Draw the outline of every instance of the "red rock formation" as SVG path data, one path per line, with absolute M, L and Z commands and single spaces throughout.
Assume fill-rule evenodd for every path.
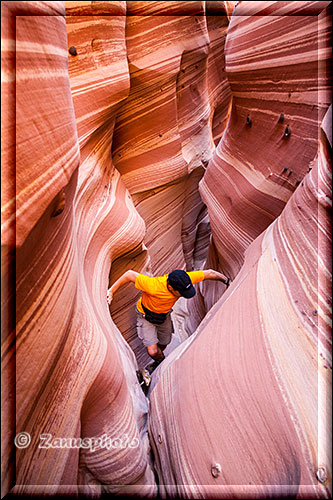
M 4 346 L 6 355 L 4 368 L 16 363 L 16 433 L 29 432 L 32 443 L 26 448 L 16 449 L 16 478 L 9 477 L 6 489 L 16 482 L 15 494 L 77 494 L 78 490 L 99 496 L 103 484 L 105 491 L 150 496 L 156 490 L 153 472 L 149 464 L 149 447 L 146 430 L 147 403 L 136 379 L 134 355 L 111 320 L 105 298 L 111 260 L 141 244 L 144 233 L 144 222 L 137 213 L 119 174 L 113 167 L 110 155 L 113 123 L 117 104 L 128 92 L 128 82 L 125 47 L 125 16 L 109 17 L 103 21 L 108 27 L 105 45 L 114 40 L 108 56 L 116 53 L 115 67 L 122 53 L 121 76 L 106 86 L 100 76 L 104 66 L 88 73 L 85 62 L 89 55 L 85 38 L 79 43 L 82 25 L 76 24 L 70 33 L 79 33 L 77 46 L 79 62 L 70 60 L 69 74 L 74 81 L 74 108 L 72 102 L 67 64 L 68 45 L 64 5 L 59 2 L 55 10 L 48 4 L 24 4 L 26 16 L 16 20 L 16 30 L 22 49 L 17 53 L 16 78 L 18 82 L 25 81 L 25 87 L 17 87 L 16 111 L 19 118 L 16 124 L 17 149 L 20 153 L 16 168 L 18 183 L 17 200 L 38 186 L 36 197 L 31 199 L 29 218 L 23 209 L 17 213 L 16 284 L 16 345 L 13 349 L 15 326 L 9 325 Z M 42 434 L 58 438 L 98 439 L 107 436 L 109 444 L 93 450 L 57 445 L 52 448 L 40 448 Z M 13 440 L 5 439 L 4 475 L 8 471 Z M 99 17 L 108 6 L 102 7 L 91 23 L 90 35 L 94 36 Z M 78 146 L 74 109 L 79 125 L 80 152 L 81 164 L 78 170 Z M 82 113 L 86 106 L 85 93 L 89 89 L 90 96 L 89 117 Z M 7 15 L 20 13 L 15 2 L 5 6 L 12 11 Z M 110 445 L 111 440 L 122 439 L 126 446 Z M 109 105 L 106 116 L 100 111 L 106 101 Z M 100 92 L 99 78 L 104 87 L 104 94 Z M 46 189 L 40 179 L 53 187 Z M 101 41 L 101 54 L 105 47 Z
M 226 119 L 230 97 L 230 89 L 222 69 L 224 65 L 224 54 L 223 50 L 227 24 L 223 2 L 214 2 L 215 8 L 209 2 L 206 11 L 204 2 L 159 2 L 141 2 L 127 2 L 126 44 L 131 81 L 129 96 L 119 109 L 113 138 L 112 153 L 114 163 L 131 195 L 135 205 L 146 225 L 145 243 L 150 260 L 142 270 L 157 275 L 166 273 L 173 269 L 186 267 L 191 270 L 199 259 L 204 260 L 209 232 L 205 207 L 197 191 L 197 185 L 213 152 L 214 146 L 213 133 L 217 138 L 221 133 Z M 140 364 L 144 364 L 148 359 L 136 334 L 134 304 L 138 297 L 137 291 L 130 285 L 115 296 L 111 309 L 112 317 L 133 349 Z M 115 271 L 111 270 L 111 283 L 125 270 L 134 264 L 127 254 L 117 262 Z
M 230 119 L 226 130 L 214 153 L 200 186 L 200 191 L 203 201 L 207 204 L 214 242 L 210 252 L 213 259 L 206 264 L 209 268 L 212 262 L 217 262 L 220 270 L 234 279 L 242 265 L 246 248 L 281 212 L 287 201 L 309 170 L 316 150 L 319 125 L 331 100 L 329 72 L 327 68 L 331 54 L 329 34 L 331 29 L 328 2 L 243 2 L 238 3 L 231 19 L 226 41 L 226 72 L 231 87 L 233 99 Z M 205 302 L 204 314 L 215 302 L 205 284 L 200 287 L 203 296 L 197 304 L 193 304 L 193 310 L 197 310 L 201 303 Z M 192 332 L 199 322 L 191 322 Z M 222 289 L 213 293 L 220 296 Z
M 154 495 L 155 482 L 149 463 L 149 447 L 146 430 L 147 403 L 136 381 L 136 360 L 128 344 L 133 348 L 138 360 L 144 362 L 144 351 L 135 334 L 133 315 L 136 291 L 123 288 L 111 308 L 112 317 L 121 329 L 121 334 L 111 319 L 105 301 L 108 272 L 111 266 L 111 282 L 129 267 L 160 273 L 176 267 L 190 267 L 203 260 L 209 232 L 206 210 L 198 194 L 197 186 L 214 148 L 212 127 L 217 138 L 224 125 L 230 91 L 222 72 L 223 46 L 227 24 L 224 17 L 206 20 L 204 2 L 160 2 L 156 13 L 153 3 L 136 2 L 67 2 L 65 19 L 64 4 L 10 3 L 11 14 L 27 14 L 18 26 L 17 89 L 17 224 L 16 351 L 8 354 L 8 364 L 16 360 L 16 399 L 18 406 L 16 432 L 29 432 L 32 440 L 28 448 L 17 450 L 17 493 L 76 493 L 78 484 L 85 493 L 100 495 L 102 483 L 108 492 Z M 76 438 L 127 437 L 138 442 L 136 448 L 115 449 L 99 448 L 92 452 L 77 448 L 39 448 L 40 434 Z M 5 227 L 10 255 L 15 243 L 10 240 L 13 194 L 5 199 Z M 16 35 L 11 25 L 8 53 Z M 10 451 L 14 436 L 12 432 L 4 447 Z M 13 79 L 9 73 L 8 94 L 13 93 Z M 9 347 L 14 326 L 8 325 Z M 224 15 L 222 2 L 214 6 Z M 6 152 L 12 147 L 9 134 Z M 163 45 L 159 40 L 162 26 Z
M 231 91 L 229 82 L 226 75 L 225 66 L 225 59 L 224 48 L 228 25 L 228 17 L 231 7 L 225 4 L 232 4 L 235 2 L 224 2 L 208 1 L 206 4 L 206 16 L 208 33 L 210 41 L 208 59 L 208 73 L 207 78 L 208 82 L 211 110 L 211 126 L 215 145 L 217 145 L 226 126 L 229 115 L 229 110 L 231 103 Z
M 150 434 L 154 450 L 162 494 L 169 496 L 215 498 L 265 498 L 291 496 L 302 498 L 329 498 L 331 494 L 330 421 L 328 408 L 331 385 L 331 303 L 329 283 L 331 268 L 327 261 L 327 252 L 331 247 L 330 215 L 331 207 L 331 151 L 328 126 L 324 123 L 317 158 L 312 171 L 308 173 L 287 204 L 281 215 L 247 248 L 244 265 L 229 289 L 210 311 L 196 333 L 170 355 L 159 369 L 151 394 Z
M 70 1 L 66 3 L 66 20 L 68 35 L 68 48 L 72 47 L 75 55 L 69 54 L 69 62 L 70 80 L 80 145 L 81 149 L 95 131 L 102 126 L 110 128 L 110 142 L 111 144 L 113 122 L 118 103 L 128 95 L 129 87 L 129 76 L 126 55 L 125 29 L 126 19 L 126 1 L 98 2 L 90 2 Z
M 20 254 L 15 255 L 15 245 L 21 246 L 37 222 L 46 216 L 49 222 L 49 231 L 58 230 L 58 220 L 51 217 L 59 201 L 50 204 L 61 188 L 65 187 L 73 176 L 79 160 L 76 132 L 67 68 L 66 31 L 64 16 L 64 7 L 62 3 L 18 2 L 3 2 L 1 14 L 2 30 L 2 101 L 3 105 L 2 136 L 2 327 L 2 361 L 4 390 L 3 395 L 2 413 L 4 425 L 2 429 L 2 482 L 5 493 L 16 482 L 14 465 L 15 409 L 17 409 L 17 428 L 21 427 L 24 419 L 28 418 L 27 407 L 33 404 L 36 393 L 28 389 L 36 384 L 36 373 L 43 372 L 43 352 L 43 346 L 37 347 L 40 335 L 37 324 L 43 313 L 38 308 L 32 284 L 39 280 L 39 291 L 46 285 L 51 258 L 42 260 L 41 251 L 36 251 L 36 256 L 26 255 L 24 274 L 20 275 Z M 22 355 L 29 343 L 27 339 L 33 330 L 38 356 L 29 358 L 30 372 L 14 371 L 19 362 L 14 353 Z M 26 284 L 26 295 L 16 297 L 18 312 L 17 336 L 15 340 L 15 277 L 20 288 L 24 279 Z M 41 259 L 38 273 L 31 264 L 32 258 Z M 34 320 L 27 313 L 27 303 L 37 314 Z M 15 383 L 19 391 L 15 396 Z M 57 342 L 50 349 L 56 349 Z M 15 256 L 18 264 L 15 269 Z M 37 363 L 40 356 L 42 364 Z
M 17 131 L 15 155 L 16 166 L 15 177 L 15 202 L 11 193 L 5 190 L 3 204 L 5 225 L 3 229 L 4 243 L 8 242 L 9 234 L 14 222 L 10 215 L 11 207 L 15 203 L 16 222 L 15 220 L 16 244 L 20 246 L 31 229 L 42 215 L 51 200 L 68 182 L 79 161 L 79 153 L 68 77 L 67 54 L 67 38 L 64 29 L 65 21 L 63 16 L 64 10 L 62 3 L 50 3 L 43 6 L 37 2 L 33 2 L 30 9 L 27 3 L 17 2 L 6 2 L 4 6 L 4 36 L 7 42 L 6 75 L 4 83 L 4 94 L 15 100 L 16 106 L 15 122 L 10 115 L 4 131 L 8 139 L 14 139 L 9 125 L 15 126 Z M 13 162 L 13 157 L 9 155 L 12 144 L 6 143 L 4 151 L 5 167 L 9 159 Z M 15 39 L 15 80 L 11 54 Z M 16 17 L 16 33 L 11 33 L 13 15 Z M 33 31 L 34 37 L 29 48 L 26 43 Z M 27 142 L 30 148 L 27 152 Z M 7 169 L 3 172 L 8 175 Z
M 149 497 L 157 494 L 147 433 L 148 403 L 137 383 L 135 369 L 148 358 L 135 333 L 134 306 L 138 294 L 131 284 L 118 291 L 109 312 L 105 290 L 127 269 L 160 274 L 175 268 L 196 268 L 204 263 L 211 226 L 197 187 L 213 154 L 200 188 L 212 219 L 213 233 L 207 264 L 238 276 L 229 290 L 207 316 L 199 331 L 167 358 L 156 377 L 152 398 L 151 432 L 162 494 L 193 496 L 246 495 L 248 481 L 259 485 L 249 489 L 258 496 L 296 492 L 305 497 L 314 482 L 315 413 L 318 406 L 320 418 L 319 466 L 331 471 L 324 444 L 326 374 L 331 366 L 329 357 L 327 269 L 320 270 L 320 304 L 316 304 L 315 276 L 306 274 L 316 249 L 314 207 L 320 206 L 320 264 L 327 249 L 328 147 L 324 135 L 315 168 L 299 187 L 280 217 L 248 250 L 243 268 L 244 249 L 279 214 L 295 188 L 287 177 L 265 178 L 272 153 L 280 150 L 295 163 L 294 171 L 304 175 L 302 160 L 313 159 L 318 123 L 330 99 L 323 95 L 313 117 L 311 108 L 319 91 L 312 72 L 319 65 L 310 48 L 314 38 L 324 63 L 326 55 L 327 12 L 318 16 L 318 33 L 311 15 L 319 12 L 328 2 L 256 3 L 240 2 L 231 18 L 234 2 L 89 2 L 3 2 L 4 80 L 3 165 L 10 181 L 4 188 L 3 225 L 4 338 L 2 350 L 5 385 L 3 410 L 9 424 L 2 430 L 4 493 L 16 484 L 16 494 L 85 495 L 100 497 L 102 492 Z M 39 448 L 41 434 L 62 438 L 123 439 L 124 447 L 103 445 L 91 451 L 80 447 Z M 277 56 L 286 67 L 285 78 L 275 94 L 273 58 L 280 34 L 292 43 L 293 65 L 289 65 L 284 52 Z M 286 104 L 285 113 L 292 121 L 292 136 L 275 143 L 282 124 L 274 124 L 274 137 L 266 137 L 279 98 Z M 196 325 L 225 289 L 211 286 L 209 294 L 199 294 L 195 314 L 189 312 Z M 188 309 L 181 306 L 175 321 L 182 340 L 192 329 L 185 325 Z M 315 330 L 319 332 L 320 358 L 319 396 L 315 390 Z M 27 448 L 13 449 L 14 436 L 20 432 L 29 432 L 32 442 Z M 249 136 L 260 122 L 267 130 L 257 132 L 265 145 L 257 155 L 257 141 Z M 229 17 L 231 24 L 225 65 L 223 49 Z M 243 127 L 248 109 L 254 112 L 251 130 Z M 280 17 L 294 12 L 302 16 L 288 18 L 287 32 Z M 262 16 L 279 12 L 279 17 L 250 17 L 259 7 Z M 237 247 L 235 258 L 224 251 L 228 245 Z M 246 56 L 254 57 L 259 66 L 255 72 Z M 234 98 L 230 121 L 222 137 L 230 112 L 231 90 Z M 234 232 L 242 223 L 245 242 Z M 267 216 L 263 222 L 251 219 L 264 211 Z M 327 85 L 324 67 L 320 75 L 323 90 Z M 309 85 L 300 69 L 305 59 Z M 253 78 L 250 91 L 243 82 L 250 74 Z M 230 195 L 228 188 L 243 179 Z M 262 46 L 252 37 L 264 37 Z M 222 449 L 221 474 L 217 471 Z M 13 314 L 15 287 L 17 311 Z M 228 195 L 236 210 L 230 210 Z M 292 95 L 284 102 L 288 88 Z M 16 104 L 16 131 L 13 120 Z

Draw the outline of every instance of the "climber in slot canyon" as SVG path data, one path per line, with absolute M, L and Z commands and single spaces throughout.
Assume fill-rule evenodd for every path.
M 194 297 L 196 291 L 193 285 L 205 280 L 220 280 L 228 287 L 230 283 L 230 278 L 214 270 L 200 270 L 188 272 L 181 270 L 175 270 L 168 274 L 157 277 L 152 277 L 129 270 L 124 273 L 108 290 L 107 295 L 107 301 L 110 305 L 114 293 L 123 285 L 130 282 L 134 283 L 136 288 L 143 292 L 136 305 L 137 323 L 137 333 L 146 348 L 149 355 L 154 361 L 151 367 L 153 371 L 164 358 L 163 352 L 167 345 L 170 343 L 173 331 L 173 326 L 171 318 L 172 307 L 181 296 L 187 299 Z

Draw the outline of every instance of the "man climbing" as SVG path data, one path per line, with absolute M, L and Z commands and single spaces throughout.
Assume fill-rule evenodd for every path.
M 214 270 L 202 270 L 187 272 L 180 270 L 175 270 L 170 273 L 163 276 L 153 277 L 138 273 L 132 270 L 128 270 L 108 289 L 107 296 L 107 301 L 109 305 L 112 301 L 113 295 L 120 287 L 129 282 L 133 282 L 136 288 L 143 292 L 136 305 L 137 321 L 137 332 L 144 345 L 147 349 L 149 356 L 155 360 L 152 367 L 153 370 L 164 358 L 163 352 L 167 345 L 170 343 L 173 331 L 173 327 L 170 313 L 174 304 L 181 296 L 187 299 L 193 298 L 196 293 L 193 284 L 206 280 L 220 280 L 228 287 L 231 279 Z

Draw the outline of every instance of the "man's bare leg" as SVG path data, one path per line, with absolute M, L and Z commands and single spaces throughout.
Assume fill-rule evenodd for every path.
M 150 357 L 156 361 L 161 361 L 164 359 L 164 355 L 160 347 L 159 348 L 159 344 L 154 344 L 147 347 L 147 351 Z
M 168 345 L 163 345 L 159 343 L 157 344 L 161 351 L 163 352 L 167 346 Z

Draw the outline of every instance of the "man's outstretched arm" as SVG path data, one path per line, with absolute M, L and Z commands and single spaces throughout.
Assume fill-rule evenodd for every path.
M 208 279 L 217 280 L 221 281 L 228 286 L 229 286 L 230 282 L 230 278 L 219 272 L 211 269 L 207 270 L 203 270 L 204 274 L 204 278 L 205 280 Z
M 132 270 L 128 270 L 108 289 L 107 296 L 107 301 L 109 305 L 112 301 L 113 295 L 120 287 L 129 282 L 131 282 L 135 283 L 136 277 L 140 274 Z

